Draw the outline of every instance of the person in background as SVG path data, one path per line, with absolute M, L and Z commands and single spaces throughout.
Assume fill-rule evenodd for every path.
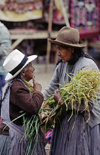
M 3 63 L 6 56 L 7 56 L 11 49 L 11 37 L 9 31 L 5 25 L 1 22 L 0 23 L 0 99 L 1 101 L 2 91 L 2 87 L 4 86 L 5 82 L 5 77 L 7 73 L 3 66 Z
M 76 117 L 74 112 L 73 111 L 73 115 L 70 119 L 70 117 L 72 113 L 72 108 L 69 103 L 68 106 L 68 110 L 66 113 L 65 117 L 62 119 L 60 124 L 56 124 L 55 129 L 54 127 L 52 138 L 50 151 L 50 155 L 100 155 L 100 99 L 98 99 L 98 105 L 94 105 L 87 103 L 89 104 L 90 114 L 90 119 L 87 124 L 85 114 L 83 111 L 84 110 L 84 106 L 82 103 L 79 108 L 79 112 L 77 118 Z M 58 32 L 56 39 L 54 40 L 49 39 L 49 41 L 55 45 L 57 52 L 58 56 L 62 59 L 58 62 L 53 76 L 50 83 L 47 87 L 43 92 L 45 101 L 49 96 L 55 95 L 53 97 L 55 101 L 61 105 L 61 106 L 65 106 L 65 104 L 61 96 L 59 89 L 65 84 L 67 85 L 71 80 L 70 76 L 71 76 L 76 75 L 80 70 L 84 68 L 89 69 L 94 68 L 94 70 L 99 70 L 96 64 L 89 55 L 85 54 L 82 49 L 87 46 L 85 45 L 87 44 L 80 44 L 79 30 L 73 28 L 64 26 Z M 70 75 L 69 77 L 68 74 Z M 74 123 L 74 128 L 73 126 Z
M 100 69 L 100 53 L 97 48 L 89 46 L 88 47 L 88 54 L 93 58 L 99 69 Z
M 0 135 L 2 139 L 0 139 L 0 155 L 24 155 L 28 153 L 26 152 L 27 146 L 27 142 L 26 142 L 24 137 L 25 131 L 23 124 L 23 117 L 17 118 L 22 114 L 19 112 L 23 111 L 23 113 L 26 113 L 26 116 L 30 116 L 35 115 L 38 113 L 43 101 L 43 95 L 41 92 L 42 88 L 41 84 L 40 84 L 36 82 L 35 81 L 34 71 L 35 69 L 32 64 L 32 61 L 36 59 L 37 57 L 36 55 L 32 55 L 28 57 L 26 57 L 23 53 L 16 49 L 10 53 L 5 60 L 3 64 L 4 68 L 8 71 L 8 73 L 5 79 L 7 81 L 6 84 L 3 89 L 3 94 L 1 108 L 1 114 L 2 122 L 0 126 Z M 40 131 L 39 133 L 38 142 L 36 146 L 35 151 L 34 153 L 30 152 L 31 155 L 46 155 L 45 150 L 44 144 L 44 140 Z M 4 137 L 7 131 L 9 135 L 8 143 L 7 144 L 6 141 Z M 33 150 L 35 144 L 33 142 L 32 144 L 32 148 Z M 33 83 L 33 86 L 30 82 L 31 79 Z M 33 125 L 33 132 L 35 127 Z M 28 149 L 29 151 L 29 146 Z M 5 146 L 6 143 L 6 147 Z

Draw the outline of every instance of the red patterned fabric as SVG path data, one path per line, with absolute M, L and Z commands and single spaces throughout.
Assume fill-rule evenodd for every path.
M 37 1 L 24 3 L 10 2 L 6 2 L 5 5 L 0 5 L 0 10 L 4 11 L 8 10 L 9 11 L 13 11 L 18 14 L 22 14 L 28 11 L 38 10 L 42 10 L 43 8 L 42 0 Z

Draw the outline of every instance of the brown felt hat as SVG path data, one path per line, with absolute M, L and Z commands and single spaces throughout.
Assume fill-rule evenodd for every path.
M 80 44 L 79 42 L 80 40 L 79 31 L 77 29 L 65 26 L 59 30 L 57 36 L 55 40 L 49 39 L 48 39 L 51 43 L 58 44 L 64 46 L 71 46 L 75 48 L 83 48 L 87 46 L 85 43 Z

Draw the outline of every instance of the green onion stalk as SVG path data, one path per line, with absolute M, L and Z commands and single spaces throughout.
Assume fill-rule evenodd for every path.
M 39 113 L 35 115 L 32 115 L 31 117 L 27 115 L 27 114 L 23 116 L 23 124 L 25 132 L 23 137 L 25 141 L 25 145 L 26 143 L 25 148 L 26 148 L 25 151 L 25 155 L 33 155 L 33 152 L 35 155 L 36 147 L 38 142 L 39 136 L 40 124 L 40 120 L 38 116 Z

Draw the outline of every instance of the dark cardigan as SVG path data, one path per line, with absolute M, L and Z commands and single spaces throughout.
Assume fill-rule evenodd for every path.
M 15 119 L 16 117 L 20 116 L 20 111 L 26 112 L 29 115 L 33 115 L 37 114 L 43 102 L 43 97 L 42 93 L 38 91 L 34 91 L 33 95 L 31 96 L 28 88 L 26 87 L 25 86 L 22 82 L 18 81 L 15 81 L 11 87 L 10 92 L 11 90 L 10 95 L 10 116 L 11 120 Z M 14 123 L 18 125 L 22 125 L 23 123 L 23 118 L 19 118 L 21 119 L 16 120 Z
M 31 96 L 28 88 L 26 87 L 25 86 L 21 81 L 17 80 L 18 81 L 15 81 L 12 85 L 10 89 L 10 117 L 11 121 L 22 114 L 22 113 L 19 112 L 21 111 L 26 112 L 29 116 L 37 114 L 43 102 L 43 95 L 42 93 L 38 91 L 34 91 L 33 95 Z M 7 135 L 9 134 L 9 130 L 8 126 L 3 132 L 3 128 L 5 127 L 5 124 L 1 123 L 0 124 L 0 134 L 4 134 Z M 23 123 L 23 119 L 21 116 L 21 118 L 16 120 L 16 121 L 13 122 L 18 125 L 22 125 Z

